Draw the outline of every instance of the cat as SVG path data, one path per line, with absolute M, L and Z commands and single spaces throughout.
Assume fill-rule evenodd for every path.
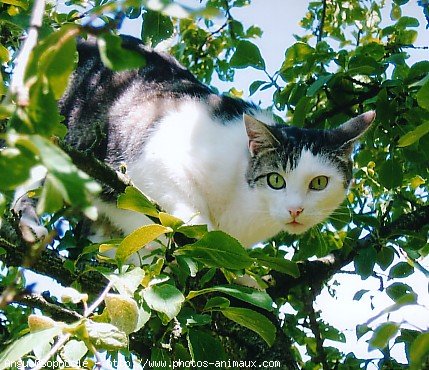
M 352 178 L 352 166 L 351 155 L 355 142 L 370 126 L 376 114 L 372 111 L 362 114 L 331 130 L 304 129 L 275 123 L 273 115 L 244 100 L 217 94 L 200 82 L 170 55 L 147 48 L 138 40 L 129 36 L 123 36 L 123 47 L 141 53 L 146 59 L 146 66 L 133 70 L 114 72 L 103 65 L 95 42 L 91 40 L 78 43 L 79 63 L 70 80 L 69 86 L 59 105 L 68 129 L 66 140 L 79 150 L 91 150 L 96 157 L 104 161 L 117 170 L 124 169 L 135 186 L 155 201 L 167 212 L 191 224 L 207 224 L 209 230 L 221 230 L 236 238 L 244 247 L 250 247 L 283 231 L 293 234 L 301 234 L 328 217 L 342 203 Z M 95 200 L 99 211 L 116 228 L 127 234 L 150 221 L 140 214 L 115 208 L 115 203 Z

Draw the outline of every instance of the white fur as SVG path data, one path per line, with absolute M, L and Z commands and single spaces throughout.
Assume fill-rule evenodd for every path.
M 245 175 L 249 154 L 248 147 L 248 139 L 242 119 L 224 125 L 210 117 L 203 103 L 192 101 L 185 101 L 175 110 L 166 115 L 152 134 L 139 159 L 132 163 L 128 163 L 128 174 L 136 186 L 160 204 L 163 209 L 190 224 L 207 224 L 210 229 L 220 229 L 235 237 L 246 247 L 273 236 L 282 230 L 292 233 L 301 233 L 326 218 L 340 203 L 344 197 L 343 179 L 338 170 L 327 161 L 306 151 L 302 152 L 301 159 L 295 169 L 288 173 L 281 173 L 285 178 L 287 185 L 285 189 L 279 190 L 258 187 L 250 188 L 246 182 Z M 116 209 L 106 204 L 99 204 L 100 211 L 107 214 L 114 223 L 127 233 L 148 222 L 146 218 L 135 213 Z M 330 180 L 326 189 L 321 191 L 311 191 L 308 186 L 313 178 L 321 175 L 328 176 Z M 294 207 L 305 209 L 296 220 L 303 225 L 289 225 L 292 220 L 288 210 Z

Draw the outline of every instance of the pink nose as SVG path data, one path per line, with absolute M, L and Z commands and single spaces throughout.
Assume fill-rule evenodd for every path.
M 304 209 L 302 208 L 290 208 L 289 211 L 290 215 L 294 218 L 296 218 L 302 213 Z

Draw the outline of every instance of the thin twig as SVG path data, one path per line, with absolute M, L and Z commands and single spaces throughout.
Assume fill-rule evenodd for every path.
M 14 71 L 12 78 L 9 92 L 4 101 L 8 103 L 16 96 L 16 103 L 20 106 L 27 106 L 29 102 L 29 88 L 26 86 L 24 81 L 26 68 L 32 51 L 37 43 L 40 27 L 41 29 L 45 7 L 45 0 L 36 0 L 33 7 L 28 34 L 16 59 Z
M 55 344 L 51 349 L 45 356 L 45 357 L 41 359 L 33 369 L 34 370 L 41 370 L 50 359 L 53 356 L 66 344 L 69 339 L 70 339 L 71 335 L 70 333 L 66 333 L 61 335 Z
M 53 356 L 64 346 L 71 337 L 71 333 L 63 333 L 49 352 L 37 365 L 33 370 L 41 370 L 49 360 Z M 103 301 L 109 292 L 113 285 L 113 281 L 110 281 L 109 283 L 97 299 L 93 303 L 93 304 L 86 309 L 83 317 L 87 319 Z M 97 358 L 97 362 L 100 362 L 101 360 L 95 350 L 94 354 Z
M 305 303 L 308 314 L 309 322 L 309 326 L 314 335 L 316 342 L 316 350 L 317 356 L 313 358 L 313 361 L 319 362 L 322 366 L 324 370 L 328 370 L 330 368 L 327 361 L 327 356 L 323 345 L 324 341 L 317 318 L 317 315 L 313 305 L 315 301 L 317 294 L 312 286 L 310 289 L 309 297 L 306 299 L 309 300 Z
M 110 281 L 106 287 L 100 295 L 93 303 L 93 304 L 86 309 L 84 315 L 85 318 L 89 317 L 95 310 L 103 301 L 106 296 L 109 292 L 113 285 L 113 281 Z
M 321 42 L 323 37 L 325 20 L 326 16 L 327 1 L 325 0 L 323 0 L 322 12 L 318 28 L 317 29 L 317 43 Z

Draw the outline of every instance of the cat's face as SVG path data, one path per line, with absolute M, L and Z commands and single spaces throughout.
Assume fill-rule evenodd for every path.
M 355 140 L 369 127 L 375 116 L 375 112 L 368 112 L 347 122 L 338 128 L 330 131 L 320 130 L 306 130 L 282 125 L 268 126 L 250 116 L 245 116 L 245 121 L 249 142 L 250 159 L 247 174 L 247 181 L 250 187 L 262 198 L 270 218 L 284 230 L 292 234 L 300 234 L 327 218 L 342 202 L 351 180 L 352 170 L 352 164 L 350 156 Z

